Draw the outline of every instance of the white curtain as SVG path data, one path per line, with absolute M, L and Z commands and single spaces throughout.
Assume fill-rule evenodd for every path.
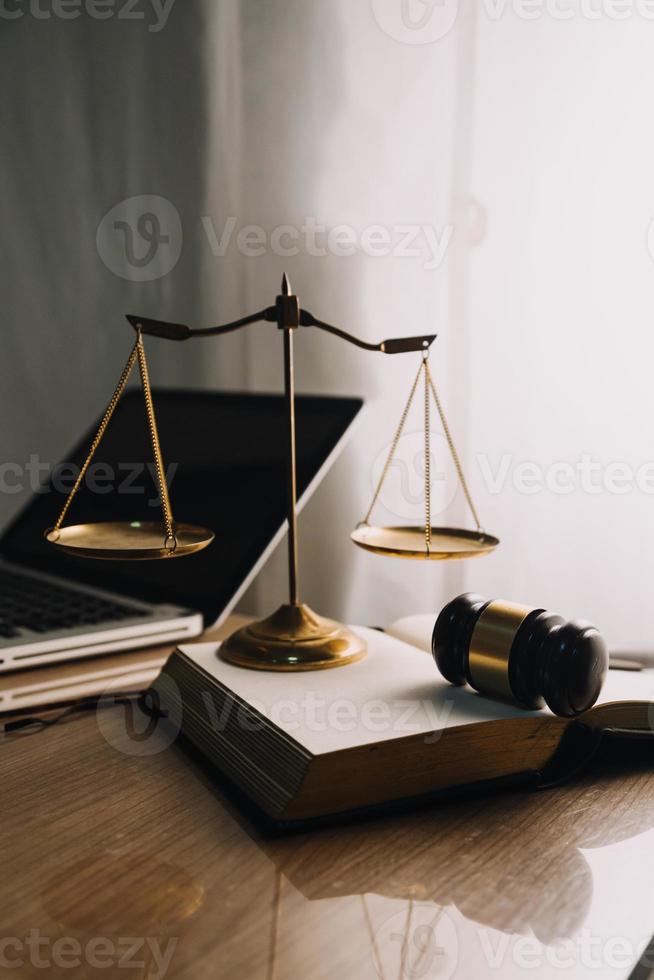
M 362 555 L 349 546 L 348 531 L 365 509 L 379 451 L 387 444 L 416 366 L 411 360 L 359 354 L 325 337 L 300 337 L 299 383 L 307 390 L 362 392 L 371 411 L 349 450 L 302 517 L 304 594 L 318 606 L 352 621 L 385 623 L 411 611 L 438 609 L 442 600 L 466 589 L 549 608 L 598 623 L 612 644 L 651 644 L 649 587 L 654 536 L 653 359 L 654 205 L 654 135 L 649 121 L 654 25 L 641 4 L 546 4 L 472 2 L 274 0 L 264 3 L 241 3 L 243 22 L 246 221 L 298 225 L 309 215 L 328 227 L 414 224 L 453 229 L 443 263 L 429 271 L 421 258 L 369 255 L 248 259 L 249 294 L 263 300 L 286 267 L 309 308 L 370 338 L 434 329 L 440 334 L 431 358 L 483 522 L 503 543 L 493 556 L 460 565 L 431 566 Z M 406 440 L 381 519 L 418 518 L 420 415 L 408 427 L 416 436 Z M 435 494 L 446 509 L 436 508 L 435 520 L 470 523 L 441 439 L 434 433 Z M 279 370 L 275 339 L 249 341 L 249 375 L 256 387 L 269 387 Z M 281 560 L 260 579 L 267 608 L 281 595 Z
M 466 366 L 470 381 L 470 446 L 486 454 L 489 467 L 487 519 L 504 540 L 494 557 L 468 570 L 475 589 L 505 594 L 597 622 L 612 643 L 652 646 L 650 590 L 654 536 L 653 438 L 654 274 L 651 227 L 654 216 L 654 133 L 649 122 L 654 71 L 654 23 L 639 4 L 627 4 L 612 17 L 610 4 L 598 4 L 592 19 L 575 3 L 567 20 L 525 20 L 508 13 L 499 22 L 480 16 L 476 61 L 477 105 L 471 185 L 488 213 L 487 237 L 474 258 L 469 305 L 474 342 Z
M 586 18 L 575 3 L 572 20 L 520 16 L 519 4 L 374 0 L 188 0 L 175 3 L 162 30 L 150 33 L 146 21 L 0 19 L 0 67 L 4 94 L 0 110 L 0 270 L 3 306 L 3 453 L 5 460 L 58 459 L 104 404 L 130 345 L 122 314 L 131 310 L 194 323 L 217 323 L 271 302 L 285 270 L 307 309 L 370 340 L 407 333 L 438 332 L 431 362 L 485 526 L 504 540 L 495 556 L 464 565 L 393 561 L 360 553 L 349 541 L 349 531 L 363 515 L 418 364 L 413 357 L 366 354 L 308 329 L 297 336 L 299 391 L 364 395 L 369 410 L 349 447 L 304 512 L 300 520 L 302 597 L 318 610 L 350 621 L 382 624 L 414 610 L 435 610 L 464 587 L 594 618 L 616 642 L 647 638 L 652 498 L 642 481 L 624 491 L 606 487 L 607 468 L 623 463 L 635 474 L 650 458 L 653 262 L 647 238 L 654 211 L 651 177 L 654 154 L 648 99 L 654 72 L 650 55 L 652 24 L 641 19 Z M 268 390 L 281 388 L 281 351 L 276 331 L 257 327 L 201 349 L 150 345 L 157 382 Z M 148 280 L 111 252 L 98 229 L 112 208 L 133 218 L 143 199 L 173 232 L 161 253 L 161 275 Z M 420 411 L 418 405 L 377 517 L 405 524 L 419 519 L 421 504 Z M 435 521 L 471 523 L 434 424 Z M 242 605 L 261 613 L 285 598 L 284 549 L 280 549 Z M 600 492 L 557 486 L 585 455 L 600 463 Z M 541 469 L 541 489 L 524 491 L 524 463 Z M 23 496 L 1 493 L 2 519 L 8 518 Z M 401 251 L 406 228 L 414 230 L 410 256 Z M 328 231 L 336 236 L 322 255 Z
M 123 315 L 130 311 L 198 324 L 233 313 L 240 304 L 237 281 L 242 272 L 235 262 L 214 263 L 200 219 L 211 205 L 233 214 L 240 195 L 240 77 L 240 42 L 236 0 L 224 0 L 218 5 L 198 1 L 174 6 L 163 29 L 156 31 L 151 9 L 140 6 L 144 20 L 34 18 L 25 4 L 21 18 L 0 20 L 0 73 L 3 95 L 0 105 L 0 271 L 2 306 L 2 461 L 22 466 L 34 453 L 43 463 L 56 463 L 104 409 L 134 339 Z M 230 363 L 209 352 L 151 342 L 148 347 L 155 383 L 217 385 L 234 378 L 246 381 L 242 360 L 235 356 Z M 110 238 L 113 220 L 133 222 L 145 211 L 161 224 L 145 224 L 146 235 L 167 236 L 151 266 L 147 262 L 149 244 L 135 233 L 130 241 Z M 28 479 L 17 480 L 12 472 L 12 490 L 0 492 L 0 519 L 6 521 L 29 493 Z
M 453 167 L 452 145 L 469 121 L 456 121 L 458 43 L 453 37 L 435 59 L 432 51 L 400 45 L 381 30 L 368 3 L 275 0 L 265 3 L 242 2 L 243 40 L 244 199 L 240 222 L 263 226 L 269 236 L 284 225 L 294 231 L 281 239 L 284 250 L 298 254 L 279 255 L 269 246 L 263 255 L 244 259 L 250 307 L 273 295 L 285 269 L 304 305 L 318 317 L 344 327 L 369 341 L 414 333 L 440 333 L 431 359 L 446 403 L 451 405 L 453 427 L 465 449 L 464 420 L 455 416 L 465 406 L 462 370 L 457 385 L 450 369 L 455 347 L 452 317 L 456 316 L 465 332 L 464 312 L 456 306 L 452 273 L 434 265 L 434 236 L 441 242 L 460 204 L 453 196 L 464 193 Z M 415 609 L 436 610 L 461 581 L 460 571 L 451 566 L 379 558 L 359 551 L 349 540 L 349 533 L 366 512 L 376 478 L 420 362 L 417 355 L 390 357 L 360 351 L 316 332 L 301 331 L 297 339 L 299 391 L 360 394 L 368 401 L 367 413 L 349 446 L 299 520 L 302 598 L 324 613 L 359 622 L 384 624 Z M 375 517 L 398 524 L 421 518 L 421 398 L 407 425 L 408 437 Z M 280 385 L 281 349 L 275 332 L 253 331 L 248 337 L 248 366 L 250 383 L 258 390 Z M 271 608 L 285 597 L 284 551 L 280 549 L 243 605 Z M 417 229 L 412 256 L 395 255 L 405 226 Z M 341 226 L 356 240 L 352 248 L 325 240 Z M 381 243 L 372 248 L 366 234 L 378 226 Z M 305 228 L 322 228 L 314 242 Z M 452 514 L 464 517 L 457 498 Z M 385 248 L 384 232 L 393 242 Z

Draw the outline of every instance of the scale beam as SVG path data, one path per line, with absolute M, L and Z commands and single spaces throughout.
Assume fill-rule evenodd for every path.
M 301 309 L 300 316 L 300 326 L 315 327 L 340 338 L 364 350 L 393 354 L 428 350 L 438 335 L 429 335 L 389 339 L 376 343 L 368 343 L 341 329 L 317 319 L 309 312 Z
M 274 322 L 283 329 L 289 327 L 293 330 L 297 324 L 279 324 L 278 307 L 268 307 L 266 309 L 227 324 L 205 329 L 193 329 L 186 325 L 166 322 L 128 314 L 127 319 L 134 329 L 146 335 L 168 340 L 179 341 L 223 335 L 257 322 Z M 329 333 L 364 350 L 392 354 L 427 351 L 436 339 L 437 334 L 388 339 L 375 343 L 369 343 L 339 328 L 319 320 L 306 310 L 302 309 L 299 314 L 299 325 L 305 327 L 314 327 Z M 292 294 L 282 294 L 285 298 Z
M 196 337 L 202 337 L 217 336 L 229 333 L 256 322 L 271 320 L 276 320 L 276 309 L 272 307 L 227 324 L 206 329 L 193 329 L 186 325 L 173 323 L 141 317 L 137 315 L 125 315 L 128 321 L 136 331 L 140 330 L 142 334 L 168 340 L 181 341 Z

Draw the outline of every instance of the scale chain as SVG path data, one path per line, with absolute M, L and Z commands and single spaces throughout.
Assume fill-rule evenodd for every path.
M 457 450 L 438 394 L 430 371 L 426 359 L 424 363 L 427 378 L 431 389 L 451 455 L 460 483 L 477 528 L 478 532 L 483 533 L 483 529 L 466 480 Z
M 94 438 L 84 463 L 53 527 L 53 532 L 59 532 L 72 502 L 85 476 L 90 464 L 116 408 L 137 359 L 138 338 L 121 375 L 115 390 L 103 417 L 97 432 Z
M 425 542 L 427 554 L 430 550 L 432 533 L 431 522 L 431 472 L 430 393 L 433 397 L 459 481 L 478 532 L 484 533 L 461 463 L 444 410 L 429 368 L 427 357 L 423 357 L 401 417 L 370 505 L 362 524 L 368 524 L 395 455 L 410 411 L 422 372 L 424 371 L 425 395 L 424 409 L 425 479 Z
M 177 542 L 159 440 L 141 331 L 138 331 L 136 340 L 87 455 L 73 486 L 52 529 L 56 534 L 60 531 L 70 507 L 80 487 L 122 395 L 135 364 L 138 360 L 153 450 L 162 505 L 166 535 L 164 546 L 171 552 L 177 548 Z
M 150 433 L 162 504 L 166 536 L 164 548 L 171 544 L 169 550 L 174 551 L 177 546 L 177 541 L 174 529 L 174 523 L 167 485 L 163 460 L 160 445 L 147 365 L 141 331 L 138 331 L 136 347 Z
M 417 388 L 423 368 L 422 363 L 421 364 L 412 387 L 406 404 L 403 411 L 379 480 L 377 484 L 373 498 L 362 524 L 368 524 L 373 510 L 377 502 L 378 498 L 394 457 L 410 410 Z
M 432 530 L 431 525 L 431 457 L 430 434 L 430 377 L 427 362 L 428 357 L 424 356 L 422 364 L 424 371 L 424 411 L 425 415 L 424 424 L 425 449 L 424 464 L 425 494 L 425 544 L 428 555 L 430 551 Z

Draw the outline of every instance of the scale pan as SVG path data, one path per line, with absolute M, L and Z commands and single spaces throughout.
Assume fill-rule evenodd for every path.
M 483 532 L 455 528 L 431 527 L 431 543 L 428 551 L 425 542 L 425 528 L 416 526 L 394 527 L 369 526 L 364 524 L 356 528 L 351 534 L 351 539 L 360 547 L 371 552 L 388 556 L 412 559 L 447 560 L 477 557 L 494 551 L 500 540 Z
M 175 524 L 176 544 L 175 549 L 165 546 L 173 543 L 166 541 L 166 532 L 162 523 L 133 521 L 129 522 L 111 522 L 82 524 L 63 527 L 58 531 L 50 529 L 45 535 L 46 540 L 71 554 L 86 558 L 114 560 L 150 560 L 183 557 L 197 552 L 208 546 L 214 540 L 214 532 L 202 527 L 181 523 Z

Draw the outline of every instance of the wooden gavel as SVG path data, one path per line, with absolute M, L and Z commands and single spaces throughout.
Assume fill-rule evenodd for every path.
M 525 606 L 502 600 L 488 600 L 479 595 L 467 592 L 448 603 L 437 618 L 432 637 L 432 653 L 442 675 L 451 683 L 458 686 L 468 684 L 481 694 L 498 697 L 527 709 L 541 708 L 546 703 L 553 713 L 560 716 L 575 716 L 590 708 L 597 700 L 608 669 L 608 649 L 599 631 L 589 623 L 581 620 L 568 621 L 543 609 Z

